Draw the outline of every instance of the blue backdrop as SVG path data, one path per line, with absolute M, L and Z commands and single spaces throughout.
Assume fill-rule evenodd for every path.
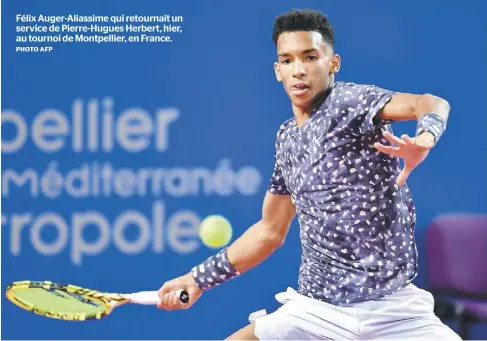
M 280 123 L 292 115 L 289 101 L 273 73 L 275 49 L 271 39 L 273 19 L 277 15 L 294 7 L 320 9 L 327 13 L 335 26 L 338 52 L 344 61 L 337 79 L 374 84 L 390 89 L 415 93 L 428 92 L 448 99 L 452 109 L 447 133 L 423 165 L 408 180 L 418 208 L 417 234 L 421 265 L 416 284 L 425 288 L 424 229 L 435 215 L 445 212 L 485 212 L 486 162 L 485 128 L 487 122 L 485 25 L 487 9 L 486 1 L 411 0 L 406 2 L 360 1 L 163 1 L 34 1 L 4 2 L 2 12 L 2 287 L 13 281 L 26 279 L 68 282 L 108 291 L 157 290 L 164 281 L 187 272 L 192 266 L 215 252 L 202 245 L 197 236 L 198 221 L 210 214 L 224 214 L 233 224 L 235 237 L 260 218 L 262 199 L 273 168 L 274 138 Z M 249 313 L 262 308 L 273 310 L 277 305 L 273 295 L 289 286 L 296 287 L 300 253 L 297 225 L 295 221 L 285 245 L 255 270 L 208 293 L 189 311 L 167 312 L 144 306 L 121 307 L 108 319 L 85 324 L 57 321 L 35 316 L 16 308 L 2 296 L 2 338 L 8 339 L 221 339 L 246 324 Z M 94 44 L 55 44 L 51 53 L 15 53 L 16 41 L 16 14 L 49 15 L 182 15 L 182 33 L 174 33 L 172 43 Z M 396 132 L 414 134 L 415 123 L 396 124 Z M 487 338 L 487 328 L 475 327 L 473 338 Z

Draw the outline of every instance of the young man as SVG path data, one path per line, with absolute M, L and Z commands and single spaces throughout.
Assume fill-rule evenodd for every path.
M 411 284 L 417 273 L 417 253 L 414 236 L 415 209 L 406 181 L 410 172 L 423 161 L 444 131 L 450 108 L 445 100 L 428 94 L 420 95 L 393 92 L 375 86 L 333 81 L 340 68 L 340 56 L 334 52 L 334 32 L 328 19 L 318 11 L 296 10 L 276 17 L 273 35 L 278 55 L 275 72 L 278 81 L 282 82 L 292 104 L 293 117 L 282 124 L 277 135 L 275 154 L 275 167 L 263 205 L 262 219 L 251 227 L 231 245 L 193 268 L 190 273 L 165 283 L 159 291 L 161 309 L 185 309 L 191 306 L 204 292 L 249 270 L 263 261 L 284 242 L 293 217 L 298 214 L 302 251 L 298 290 L 289 289 L 275 296 L 283 305 L 273 313 L 260 318 L 229 337 L 235 339 L 458 339 L 457 335 L 434 315 L 432 295 Z M 391 135 L 390 122 L 413 119 L 419 121 L 415 137 Z M 180 304 L 173 291 L 186 288 L 192 301 L 186 306 Z M 400 158 L 404 159 L 404 168 L 400 170 Z

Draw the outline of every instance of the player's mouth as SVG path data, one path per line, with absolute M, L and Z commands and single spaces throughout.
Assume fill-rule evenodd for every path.
M 298 83 L 291 86 L 290 91 L 293 95 L 297 96 L 301 96 L 307 93 L 310 89 L 309 85 L 305 83 Z

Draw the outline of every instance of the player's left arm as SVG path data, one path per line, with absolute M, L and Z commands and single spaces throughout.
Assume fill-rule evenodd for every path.
M 419 123 L 425 115 L 432 114 L 438 115 L 445 123 L 447 122 L 450 110 L 450 104 L 444 99 L 435 95 L 427 94 L 420 95 L 407 93 L 397 93 L 392 98 L 382 109 L 379 113 L 379 117 L 385 120 L 396 121 L 400 121 L 417 120 Z
M 386 131 L 384 133 L 384 137 L 396 146 L 387 146 L 380 143 L 374 143 L 376 149 L 382 152 L 395 157 L 401 157 L 404 161 L 404 168 L 396 180 L 399 185 L 404 184 L 411 171 L 421 163 L 426 157 L 429 151 L 438 141 L 446 128 L 450 110 L 450 105 L 445 99 L 429 94 L 420 95 L 405 93 L 397 93 L 392 98 L 379 112 L 378 114 L 381 119 L 391 121 L 398 121 L 417 120 L 417 128 L 414 137 L 403 135 L 399 138 Z

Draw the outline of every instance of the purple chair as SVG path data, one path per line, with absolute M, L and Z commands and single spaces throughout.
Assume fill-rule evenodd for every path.
M 440 318 L 456 318 L 460 326 L 460 336 L 464 339 L 468 339 L 468 333 L 470 324 L 478 322 L 487 322 L 487 215 L 462 214 L 440 215 L 433 220 L 426 230 L 426 242 L 428 289 L 435 297 L 435 311 Z

